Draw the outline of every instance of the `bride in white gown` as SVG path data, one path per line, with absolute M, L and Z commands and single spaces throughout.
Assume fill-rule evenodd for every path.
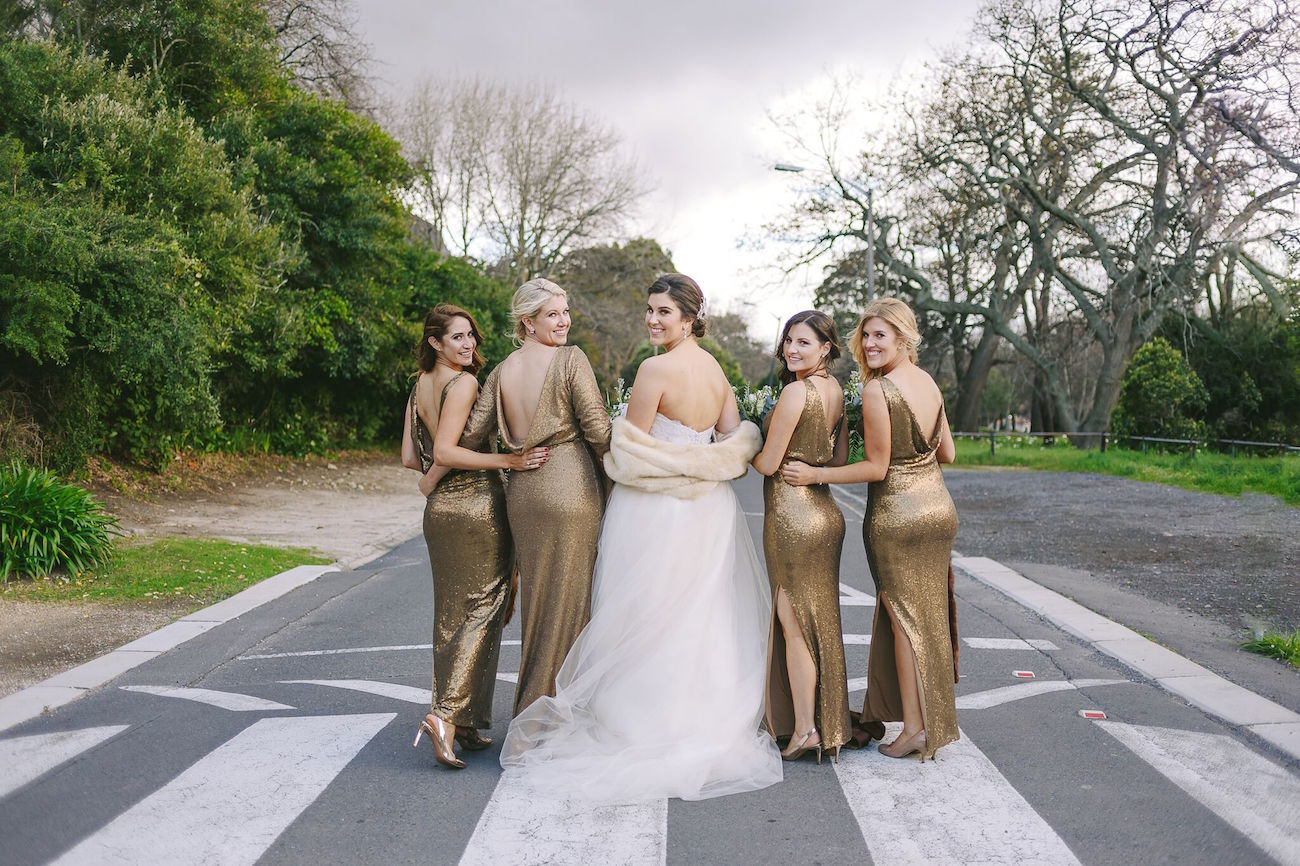
M 761 725 L 771 603 L 769 586 L 729 479 L 741 476 L 761 444 L 757 428 L 740 420 L 732 392 L 717 362 L 694 342 L 703 332 L 701 291 L 691 278 L 669 273 L 650 287 L 646 316 L 651 342 L 668 350 L 640 366 L 624 418 L 616 419 L 606 470 L 617 483 L 606 508 L 594 577 L 591 619 L 571 649 L 557 676 L 555 697 L 537 700 L 511 722 L 500 763 L 527 786 L 566 797 L 605 803 L 628 803 L 672 797 L 701 799 L 763 788 L 782 779 L 779 752 Z

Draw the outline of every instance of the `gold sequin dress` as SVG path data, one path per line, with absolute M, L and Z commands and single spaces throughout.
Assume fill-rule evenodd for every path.
M 864 542 L 878 597 L 870 647 L 867 696 L 862 715 L 863 721 L 901 721 L 902 707 L 895 659 L 893 625 L 883 605 L 887 600 L 911 644 L 922 687 L 921 700 L 928 755 L 959 737 L 954 698 L 955 664 L 949 620 L 949 567 L 958 525 L 955 507 L 945 485 L 937 457 L 941 425 L 927 438 L 897 386 L 886 377 L 880 379 L 889 412 L 891 431 L 891 458 L 885 478 L 870 484 L 863 528 Z
M 502 629 L 505 621 L 514 565 L 513 546 L 506 518 L 505 492 L 499 471 L 450 470 L 427 499 L 422 527 L 430 559 L 434 590 L 432 714 L 458 727 L 487 728 L 490 724 Z M 414 387 L 410 396 L 411 434 L 424 472 L 433 464 L 433 440 L 416 409 Z M 458 444 L 473 450 L 486 450 L 484 438 L 471 436 L 466 432 Z M 439 411 L 450 387 L 464 372 L 449 380 L 440 397 Z
M 604 488 L 597 461 L 608 450 L 612 426 L 588 359 L 577 346 L 562 346 L 555 351 L 544 379 L 537 409 L 524 442 L 510 442 L 500 391 L 499 367 L 489 374 L 467 429 L 483 426 L 517 454 L 534 447 L 550 448 L 547 464 L 536 470 L 511 473 L 506 492 L 507 509 L 517 555 L 522 639 L 521 659 L 514 708 L 515 715 L 541 696 L 554 696 L 556 675 L 571 646 L 589 619 L 591 586 L 604 503 Z
M 839 564 L 845 532 L 844 518 L 827 485 L 792 486 L 786 483 L 779 471 L 765 478 L 763 547 L 774 600 L 778 589 L 785 591 L 817 670 L 816 723 L 824 749 L 834 749 L 848 741 L 851 731 L 839 598 Z M 767 725 L 775 737 L 794 734 L 794 710 L 786 659 L 786 641 L 774 607 L 768 651 L 768 672 L 765 705 Z M 805 380 L 806 401 L 782 461 L 797 460 L 812 466 L 825 466 L 833 459 L 834 447 L 827 429 L 822 402 L 815 385 Z M 796 381 L 785 387 L 801 387 Z

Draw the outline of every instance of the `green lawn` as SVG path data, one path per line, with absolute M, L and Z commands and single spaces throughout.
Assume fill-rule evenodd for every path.
M 1192 490 L 1235 496 L 1245 492 L 1275 495 L 1291 506 L 1300 505 L 1300 455 L 1265 457 L 1228 455 L 1209 452 L 1183 453 L 1142 452 L 1112 447 L 1105 452 L 1078 449 L 1062 439 L 1048 447 L 1029 437 L 998 437 L 995 455 L 990 455 L 988 440 L 957 439 L 957 462 L 958 467 L 1005 466 L 1038 470 L 1099 473 L 1172 485 Z
M 38 579 L 10 579 L 0 592 L 7 599 L 41 601 L 78 601 L 145 602 L 167 600 L 190 601 L 196 609 L 228 597 L 255 583 L 298 565 L 327 563 L 332 560 L 309 550 L 279 548 L 209 539 L 199 540 L 164 538 L 142 542 L 135 540 L 119 542 L 108 565 L 76 575 L 54 574 Z

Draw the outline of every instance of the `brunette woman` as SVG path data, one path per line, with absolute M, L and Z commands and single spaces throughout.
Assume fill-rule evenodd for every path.
M 422 733 L 432 741 L 438 762 L 455 769 L 466 766 L 453 751 L 455 742 L 472 751 L 492 745 L 478 730 L 489 727 L 500 645 L 514 565 L 513 545 L 506 519 L 505 496 L 499 469 L 529 470 L 545 463 L 545 450 L 531 450 L 521 455 L 478 453 L 489 443 L 462 434 L 478 389 L 474 374 L 485 362 L 477 349 L 482 337 L 471 315 L 459 307 L 441 303 L 428 312 L 417 354 L 420 372 L 410 394 L 403 438 L 403 464 L 423 472 L 419 487 L 427 497 L 423 525 L 434 585 L 432 707 L 417 731 L 416 746 Z M 454 464 L 444 463 L 453 447 L 456 451 Z
M 815 748 L 819 763 L 823 749 L 835 755 L 851 734 L 839 600 L 839 563 L 845 532 L 844 518 L 827 485 L 792 486 L 778 472 L 784 461 L 797 460 L 812 466 L 842 466 L 846 461 L 848 444 L 841 385 L 828 373 L 828 365 L 840 356 L 840 345 L 832 318 L 812 309 L 796 314 L 786 322 L 777 352 L 784 387 L 767 421 L 768 431 L 763 449 L 752 462 L 764 478 L 764 555 L 773 590 L 774 614 L 769 645 L 766 711 L 767 725 L 775 738 L 790 737 L 782 758 L 792 761 Z

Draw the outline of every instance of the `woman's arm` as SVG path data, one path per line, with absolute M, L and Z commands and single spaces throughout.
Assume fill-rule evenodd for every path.
M 411 403 L 408 399 L 405 410 L 401 448 L 401 459 L 404 467 L 419 471 L 421 466 L 412 435 Z
M 955 460 L 955 443 L 951 433 L 945 411 L 941 408 L 941 440 L 936 452 L 937 461 L 941 464 L 952 464 Z
M 608 449 L 611 437 L 611 422 L 605 406 L 605 402 L 588 359 L 580 349 L 574 348 L 569 367 L 570 379 L 570 392 L 576 419 L 582 435 L 597 457 L 597 464 Z
M 517 470 L 532 469 L 544 464 L 549 455 L 548 448 L 535 448 L 518 455 L 511 453 L 485 453 L 462 447 L 459 443 L 478 390 L 476 381 L 472 375 L 462 377 L 452 384 L 443 403 L 434 440 L 435 466 L 440 467 L 476 470 L 506 469 Z
M 741 419 L 734 392 L 731 388 L 728 382 L 723 406 L 718 421 L 715 425 L 715 439 L 721 440 L 735 432 L 740 425 Z
M 862 389 L 865 459 L 858 463 L 839 466 L 813 467 L 798 461 L 787 462 L 781 469 L 786 482 L 797 486 L 801 485 L 831 483 L 860 483 L 877 481 L 884 478 L 889 466 L 891 442 L 891 433 L 888 409 L 880 382 L 872 380 Z
M 802 413 L 803 406 L 798 403 L 795 394 L 796 390 L 806 399 L 806 386 L 799 382 L 797 389 L 788 384 L 783 388 L 775 406 L 769 416 L 769 428 L 762 450 L 752 459 L 752 464 L 757 471 L 766 476 L 770 476 L 779 469 L 784 458 L 791 438 Z
M 645 360 L 640 364 L 628 400 L 626 419 L 637 428 L 648 433 L 652 425 L 664 391 L 664 384 L 654 357 Z
M 837 467 L 846 465 L 849 453 L 849 436 L 846 417 L 842 411 L 835 441 L 833 457 L 829 465 Z

